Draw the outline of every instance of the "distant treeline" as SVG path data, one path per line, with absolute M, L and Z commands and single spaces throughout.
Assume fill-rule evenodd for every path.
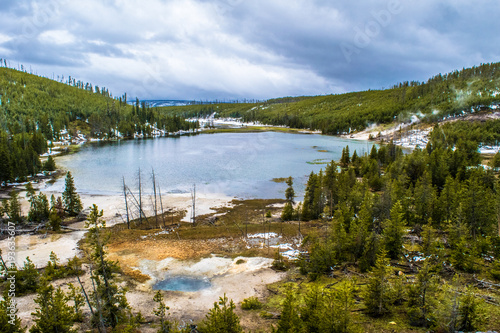
M 447 116 L 460 114 L 473 108 L 478 109 L 500 102 L 500 63 L 492 63 L 434 76 L 426 82 L 408 81 L 397 84 L 387 90 L 372 90 L 334 95 L 307 97 L 287 97 L 269 100 L 265 102 L 253 103 L 205 105 L 193 105 L 161 108 L 162 111 L 187 117 L 198 116 L 206 116 L 215 112 L 222 117 L 240 117 L 245 121 L 256 121 L 273 125 L 283 125 L 296 128 L 307 128 L 321 131 L 326 134 L 343 134 L 364 129 L 374 123 L 381 124 L 398 120 L 403 122 L 410 121 L 412 116 L 418 116 L 426 121 L 432 122 Z
M 443 124 L 440 128 L 450 143 L 455 144 L 461 139 L 467 138 L 477 143 L 481 143 L 485 145 L 498 145 L 500 141 L 500 119 L 491 119 L 483 121 L 476 120 L 474 121 L 459 121 Z

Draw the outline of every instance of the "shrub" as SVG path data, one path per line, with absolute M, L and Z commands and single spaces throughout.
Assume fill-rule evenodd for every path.
M 271 268 L 278 271 L 285 271 L 289 269 L 290 267 L 288 260 L 281 255 L 278 248 L 278 251 L 275 259 L 272 264 Z
M 228 300 L 225 294 L 224 297 L 220 297 L 218 302 L 214 303 L 214 307 L 210 309 L 208 314 L 206 315 L 206 319 L 200 324 L 198 328 L 199 332 L 206 333 L 216 332 L 237 333 L 243 332 L 242 328 L 240 324 L 240 320 L 238 316 L 234 313 L 235 306 L 232 300 Z
M 258 298 L 254 296 L 245 299 L 242 301 L 241 306 L 243 310 L 253 310 L 260 309 L 262 308 L 262 304 L 258 299 Z
M 274 318 L 274 315 L 272 313 L 265 311 L 261 311 L 259 315 L 261 315 L 259 316 L 265 319 L 270 319 Z

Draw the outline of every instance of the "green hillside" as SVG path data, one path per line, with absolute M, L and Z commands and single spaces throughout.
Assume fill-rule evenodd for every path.
M 160 108 L 165 112 L 177 114 L 187 117 L 208 115 L 216 111 L 219 117 L 241 117 L 246 121 L 257 121 L 273 125 L 284 125 L 297 128 L 308 128 L 321 131 L 326 134 L 339 134 L 362 130 L 371 124 L 391 123 L 395 118 L 401 121 L 409 121 L 414 114 L 430 122 L 446 116 L 468 111 L 473 107 L 487 106 L 500 101 L 500 63 L 492 63 L 452 72 L 444 75 L 438 74 L 424 83 L 418 82 L 404 82 L 385 90 L 373 90 L 335 95 L 308 97 L 291 97 L 269 100 L 265 103 L 241 104 L 193 105 L 188 106 Z
M 119 98 L 113 98 L 107 89 L 96 86 L 69 78 L 66 83 L 57 82 L 46 78 L 3 67 L 0 72 L 0 183 L 11 180 L 24 180 L 27 176 L 35 174 L 44 169 L 38 155 L 47 151 L 47 140 L 58 140 L 62 130 L 66 130 L 73 136 L 80 133 L 90 137 L 107 139 L 114 137 L 117 129 L 124 137 L 130 137 L 137 133 L 147 136 L 153 131 L 151 125 L 168 132 L 191 129 L 198 124 L 187 122 L 176 115 L 170 116 L 149 107 L 145 104 L 140 105 L 138 99 L 134 106 L 126 104 L 126 95 Z
M 125 136 L 129 136 L 135 132 L 146 134 L 148 130 L 146 124 L 157 124 L 158 128 L 170 131 L 175 131 L 179 129 L 188 129 L 189 125 L 160 113 L 144 104 L 132 106 L 126 103 L 126 95 L 118 98 L 113 98 L 107 89 L 96 86 L 69 78 L 66 83 L 57 82 L 46 78 L 7 68 L 0 68 L 0 128 L 10 134 L 15 134 L 24 132 L 31 133 L 38 128 L 47 139 L 57 138 L 59 131 L 66 128 L 70 131 L 80 130 L 91 137 L 111 137 L 115 134 L 111 131 L 117 127 Z M 84 120 L 85 124 L 77 121 Z

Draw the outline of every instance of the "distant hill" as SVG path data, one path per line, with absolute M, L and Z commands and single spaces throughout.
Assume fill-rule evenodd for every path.
M 404 82 L 394 85 L 391 89 L 362 91 L 335 95 L 291 97 L 279 98 L 257 103 L 176 106 L 161 108 L 162 111 L 187 117 L 208 115 L 216 111 L 219 117 L 241 117 L 246 121 L 258 121 L 268 124 L 320 130 L 326 134 L 343 134 L 362 130 L 373 124 L 389 123 L 397 120 L 404 122 L 416 117 L 424 121 L 432 122 L 444 117 L 471 111 L 471 109 L 483 109 L 500 102 L 500 63 L 491 63 L 434 76 L 426 82 Z
M 22 180 L 43 170 L 43 166 L 38 156 L 47 150 L 47 141 L 59 140 L 62 133 L 68 133 L 73 137 L 80 133 L 88 137 L 105 139 L 114 137 L 119 134 L 124 137 L 131 137 L 137 134 L 147 136 L 153 133 L 154 128 L 168 132 L 191 129 L 198 124 L 189 122 L 176 115 L 169 115 L 136 100 L 134 105 L 128 105 L 126 95 L 114 99 L 107 89 L 79 81 L 70 77 L 64 83 L 5 67 L 0 67 L 0 184 L 5 181 Z
M 113 137 L 116 129 L 127 137 L 136 133 L 147 134 L 149 130 L 147 124 L 156 124 L 161 129 L 172 131 L 189 128 L 189 124 L 185 124 L 178 120 L 157 112 L 145 103 L 139 103 L 137 99 L 132 105 L 128 105 L 126 94 L 118 98 L 113 98 L 107 89 L 85 83 L 69 77 L 65 83 L 59 82 L 13 69 L 2 67 L 0 71 L 0 128 L 12 135 L 25 132 L 30 134 L 37 128 L 48 140 L 57 139 L 60 130 L 66 129 L 71 133 L 79 131 L 88 136 L 99 138 Z

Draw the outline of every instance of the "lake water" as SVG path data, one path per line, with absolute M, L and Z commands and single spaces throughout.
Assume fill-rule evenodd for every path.
M 77 154 L 59 157 L 55 160 L 59 166 L 71 171 L 74 177 L 77 190 L 82 193 L 97 194 L 116 194 L 122 192 L 122 176 L 132 190 L 136 189 L 138 169 L 141 168 L 144 193 L 152 192 L 151 177 L 151 169 L 155 170 L 156 178 L 160 185 L 162 193 L 182 193 L 189 192 L 194 183 L 198 193 L 219 193 L 240 198 L 284 198 L 286 184 L 273 182 L 273 178 L 294 176 L 294 186 L 299 198 L 303 193 L 308 175 L 325 167 L 327 162 L 340 159 L 343 146 L 349 145 L 351 153 L 355 150 L 361 155 L 371 149 L 372 143 L 313 134 L 296 134 L 272 132 L 260 132 L 258 133 L 222 133 L 140 140 L 126 140 L 115 142 L 85 144 Z M 64 179 L 59 179 L 50 189 L 62 191 L 64 187 Z

